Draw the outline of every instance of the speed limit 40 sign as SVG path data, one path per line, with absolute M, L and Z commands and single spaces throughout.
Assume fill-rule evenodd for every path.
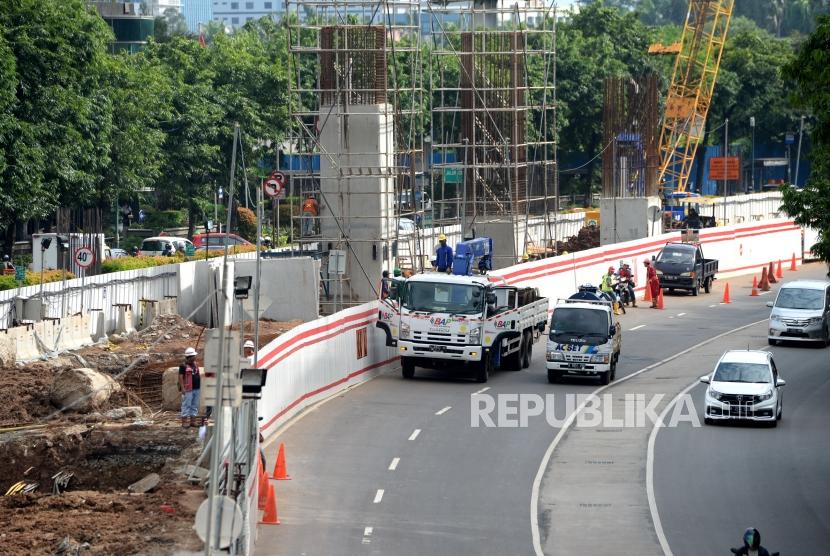
M 94 253 L 89 247 L 83 246 L 74 251 L 74 261 L 76 265 L 82 268 L 86 269 L 93 265 L 95 258 Z

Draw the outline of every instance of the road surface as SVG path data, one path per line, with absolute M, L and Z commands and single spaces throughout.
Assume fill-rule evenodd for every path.
M 553 394 L 560 409 L 567 393 L 591 393 L 598 383 L 589 381 L 550 385 L 545 378 L 543 337 L 536 343 L 531 368 L 521 372 L 496 372 L 484 386 L 447 373 L 418 369 L 415 380 L 402 380 L 399 373 L 384 374 L 313 409 L 284 429 L 268 447 L 268 462 L 272 466 L 277 444 L 284 441 L 291 481 L 275 482 L 281 526 L 260 527 L 256 554 L 308 555 L 421 554 L 533 554 L 529 513 L 532 484 L 546 450 L 558 431 L 541 418 L 531 419 L 526 428 L 491 428 L 470 426 L 473 395 L 523 394 Z M 708 296 L 665 296 L 666 310 L 630 309 L 623 319 L 623 352 L 617 372 L 618 379 L 711 337 L 769 316 L 764 303 L 772 297 L 749 298 L 749 278 L 730 280 L 733 303 L 721 305 L 722 281 Z M 792 277 L 820 277 L 822 268 L 802 269 Z M 788 390 L 784 411 L 794 407 L 797 389 Z M 667 506 L 666 514 L 675 512 Z

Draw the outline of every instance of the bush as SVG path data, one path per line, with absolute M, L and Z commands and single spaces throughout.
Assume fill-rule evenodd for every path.
M 17 288 L 18 284 L 14 275 L 0 275 L 0 291 Z M 62 280 L 65 272 L 61 270 L 47 270 L 43 272 L 43 283 L 48 283 Z M 26 276 L 22 283 L 22 286 L 40 285 L 40 272 L 27 271 Z M 75 278 L 74 274 L 67 271 L 65 273 L 67 281 Z
M 183 261 L 185 259 L 180 256 L 169 257 L 161 256 L 141 256 L 137 257 L 125 257 L 113 259 L 107 259 L 101 263 L 101 273 L 108 273 L 160 266 L 167 264 L 175 264 Z
M 256 214 L 250 209 L 243 207 L 237 208 L 238 226 L 239 234 L 248 241 L 256 242 L 257 224 Z

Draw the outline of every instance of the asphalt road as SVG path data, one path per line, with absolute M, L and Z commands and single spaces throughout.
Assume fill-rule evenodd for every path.
M 665 535 L 675 555 L 729 554 L 728 548 L 739 546 L 742 533 L 749 526 L 759 529 L 764 547 L 785 555 L 827 554 L 830 535 L 830 396 L 830 348 L 794 347 L 771 347 L 781 377 L 788 381 L 784 389 L 783 417 L 777 428 L 751 424 L 728 424 L 695 428 L 684 424 L 676 428 L 661 429 L 655 444 L 655 496 Z M 692 391 L 694 403 L 702 416 L 705 387 L 701 385 Z
M 398 372 L 382 375 L 311 410 L 285 430 L 268 447 L 268 462 L 272 466 L 277 443 L 285 442 L 290 481 L 275 482 L 281 526 L 260 527 L 257 554 L 311 555 L 408 554 L 532 554 L 529 510 L 532 483 L 544 453 L 557 431 L 542 418 L 532 419 L 526 428 L 471 428 L 471 395 L 487 387 L 483 394 L 554 394 L 561 405 L 567 392 L 590 393 L 599 385 L 590 381 L 551 385 L 545 380 L 543 336 L 536 344 L 531 369 L 518 372 L 496 372 L 484 386 L 447 373 L 417 369 L 416 380 L 404 381 Z M 730 280 L 733 304 L 720 305 L 723 283 L 718 282 L 712 294 L 697 296 L 665 296 L 666 310 L 632 309 L 623 318 L 623 352 L 617 372 L 619 378 L 716 335 L 768 316 L 767 297 L 749 298 L 749 279 Z M 817 266 L 797 272 L 794 277 L 819 277 L 823 271 Z

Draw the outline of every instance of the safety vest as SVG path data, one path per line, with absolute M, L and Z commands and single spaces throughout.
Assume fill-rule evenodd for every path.
M 317 215 L 317 203 L 314 199 L 308 198 L 303 202 L 302 211 L 305 212 L 310 213 L 315 216 Z

